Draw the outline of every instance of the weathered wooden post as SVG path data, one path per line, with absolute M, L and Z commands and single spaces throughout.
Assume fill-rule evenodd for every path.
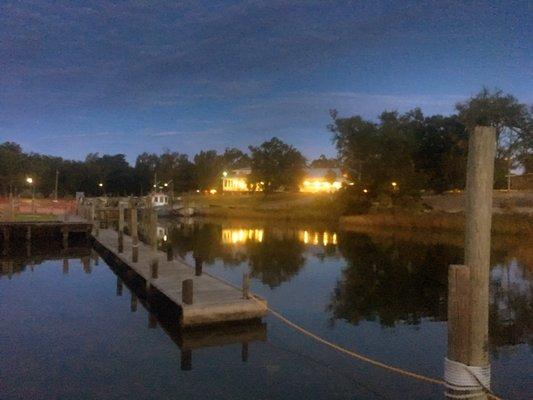
M 469 139 L 469 147 L 467 173 L 466 201 L 465 263 L 470 269 L 470 281 L 471 289 L 470 304 L 472 317 L 470 323 L 470 365 L 479 366 L 485 366 L 489 364 L 488 352 L 489 288 L 490 259 L 493 185 L 494 163 L 496 148 L 496 129 L 492 127 L 476 127 Z
M 153 208 L 151 208 L 150 213 L 150 244 L 153 251 L 156 252 L 158 249 L 157 227 L 157 210 Z
M 88 256 L 83 256 L 85 257 L 81 257 L 81 262 L 83 266 L 83 269 L 86 274 L 91 274 L 92 272 L 92 270 L 90 262 L 90 257 Z
M 487 397 L 484 392 L 490 390 L 490 364 L 488 350 L 490 255 L 494 161 L 496 146 L 496 131 L 494 127 L 476 127 L 469 140 L 466 193 L 466 202 L 465 265 L 450 265 L 449 276 L 448 320 L 448 356 L 445 360 L 445 380 L 447 384 L 449 397 L 457 397 L 482 399 Z
M 138 232 L 137 211 L 137 207 L 131 207 L 130 212 L 130 232 L 132 239 L 132 262 L 136 263 L 138 260 L 138 255 L 139 243 Z
M 193 280 L 191 279 L 187 279 L 182 282 L 182 301 L 184 304 L 191 305 L 193 304 Z
M 196 276 L 200 276 L 202 275 L 203 261 L 201 257 L 196 257 L 194 258 L 195 262 L 195 274 Z
M 248 272 L 244 272 L 246 273 L 243 273 L 243 284 L 242 288 L 243 292 L 243 298 L 245 299 L 249 299 L 250 297 L 249 293 L 250 283 L 250 277 Z
M 123 203 L 119 201 L 118 208 L 118 253 L 123 253 L 124 245 L 124 208 L 125 208 Z

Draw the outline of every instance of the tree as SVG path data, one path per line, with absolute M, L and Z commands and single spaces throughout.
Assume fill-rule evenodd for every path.
M 24 165 L 26 162 L 26 155 L 22 152 L 22 148 L 18 144 L 11 142 L 5 142 L 0 145 L 0 184 L 4 195 L 15 192 L 23 185 L 24 179 Z
M 218 187 L 221 183 L 221 179 L 223 170 L 222 165 L 222 161 L 215 150 L 211 150 L 207 151 L 202 151 L 194 156 L 195 177 L 197 186 L 201 190 L 209 190 Z
M 509 173 L 511 169 L 518 166 L 525 154 L 531 153 L 533 148 L 532 107 L 518 102 L 515 97 L 509 94 L 505 94 L 500 90 L 491 91 L 487 88 L 483 88 L 479 93 L 463 103 L 456 104 L 459 117 L 469 131 L 477 125 L 492 126 L 496 128 L 497 138 L 497 149 L 495 175 L 496 184 L 502 186 L 505 182 L 505 175 Z
M 224 152 L 221 156 L 222 160 L 222 165 L 224 170 L 231 170 L 236 169 L 245 168 L 250 166 L 250 157 L 239 149 L 235 148 L 226 148 Z
M 318 158 L 314 160 L 310 163 L 310 167 L 315 168 L 329 168 L 327 169 L 339 168 L 339 160 L 335 158 L 328 158 L 323 154 L 321 154 Z
M 263 182 L 265 192 L 270 193 L 277 190 L 292 190 L 297 189 L 302 177 L 305 166 L 305 159 L 301 153 L 291 145 L 285 143 L 274 136 L 271 140 L 263 142 L 259 147 L 249 146 L 251 154 L 252 178 L 255 183 Z

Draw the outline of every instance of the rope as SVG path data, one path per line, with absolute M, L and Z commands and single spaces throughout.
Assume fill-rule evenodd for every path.
M 446 381 L 430 377 L 397 367 L 378 361 L 340 346 L 321 337 L 311 332 L 297 324 L 291 321 L 278 312 L 267 306 L 267 310 L 278 319 L 295 330 L 331 348 L 356 359 L 401 375 L 434 384 L 449 387 Z M 476 367 L 472 367 L 466 366 L 468 371 L 475 376 L 476 382 L 478 382 L 483 386 L 476 385 L 477 387 L 486 391 L 489 398 L 496 400 L 502 400 L 502 399 L 491 393 L 488 385 L 484 385 L 485 379 L 478 380 L 478 377 L 473 373 L 478 374 Z M 258 302 L 259 302 L 254 295 L 250 295 L 250 298 Z M 465 388 L 456 387 L 450 388 L 458 390 L 465 390 Z M 457 398 L 455 394 L 449 397 Z M 471 394 L 464 398 L 471 398 Z M 490 368 L 489 370 L 489 378 L 490 376 Z
M 290 327 L 299 332 L 331 348 L 356 359 L 398 374 L 426 382 L 443 386 L 450 389 L 464 391 L 475 389 L 476 393 L 479 390 L 486 392 L 488 398 L 495 400 L 504 400 L 490 391 L 490 365 L 487 372 L 487 367 L 474 367 L 452 361 L 445 358 L 445 378 L 448 380 L 448 375 L 446 375 L 446 367 L 450 374 L 456 372 L 460 368 L 472 375 L 475 380 L 473 387 L 460 387 L 460 383 L 468 380 L 463 375 L 456 381 L 446 381 L 430 377 L 384 363 L 373 359 L 340 346 L 321 337 L 311 332 L 290 320 L 270 307 L 266 306 L 266 308 L 271 314 Z M 446 393 L 449 398 L 472 398 L 472 393 L 461 395 Z M 238 289 L 239 287 L 223 278 L 206 273 L 207 275 L 226 283 Z M 264 306 L 267 302 L 263 302 L 254 295 L 249 292 L 249 298 Z M 189 264 L 182 257 L 177 257 L 187 265 Z M 461 366 L 452 366 L 454 362 Z M 452 383 L 454 382 L 459 383 L 457 386 Z

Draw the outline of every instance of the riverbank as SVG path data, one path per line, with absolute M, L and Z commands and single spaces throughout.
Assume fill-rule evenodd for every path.
M 463 211 L 464 193 L 453 193 L 435 196 L 424 196 L 422 200 L 426 205 L 427 212 L 398 209 L 381 209 L 366 214 L 342 216 L 342 210 L 334 195 L 325 194 L 276 193 L 268 196 L 257 194 L 252 195 L 240 194 L 205 196 L 187 196 L 183 200 L 197 209 L 200 216 L 232 219 L 236 218 L 281 220 L 286 221 L 299 221 L 338 222 L 346 229 L 376 228 L 393 227 L 408 230 L 412 229 L 439 230 L 454 232 L 464 232 L 465 219 Z M 533 192 L 506 192 L 494 191 L 494 202 L 493 232 L 501 234 L 520 234 L 533 235 Z

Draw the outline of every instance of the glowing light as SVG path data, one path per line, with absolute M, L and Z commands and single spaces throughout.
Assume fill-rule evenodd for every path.
M 368 191 L 367 189 L 363 189 L 363 191 L 365 194 L 369 192 Z
M 198 189 L 197 188 L 196 193 L 200 193 L 200 190 Z
M 323 237 L 323 245 L 326 246 L 329 244 L 329 236 L 328 232 L 324 232 Z
M 217 190 L 216 189 L 212 189 L 208 192 L 213 195 L 217 193 Z
M 337 240 L 337 235 L 335 232 L 332 236 L 332 243 L 333 245 L 337 245 L 338 241 Z
M 99 187 L 103 187 L 103 183 L 101 182 L 99 183 L 98 184 Z
M 164 183 L 164 186 L 167 187 L 168 187 L 168 183 Z
M 228 174 L 227 171 L 224 171 L 222 175 L 224 176 L 222 177 L 227 177 Z
M 263 229 L 222 229 L 222 244 L 242 244 L 248 241 L 255 242 L 262 242 L 264 233 Z
M 394 188 L 395 186 L 396 188 L 397 184 L 396 182 L 392 182 L 391 184 Z
M 27 177 L 26 180 L 27 183 L 31 185 L 33 183 L 33 179 L 31 177 Z
M 163 236 L 163 241 L 166 242 L 168 238 L 166 234 L 164 235 Z

